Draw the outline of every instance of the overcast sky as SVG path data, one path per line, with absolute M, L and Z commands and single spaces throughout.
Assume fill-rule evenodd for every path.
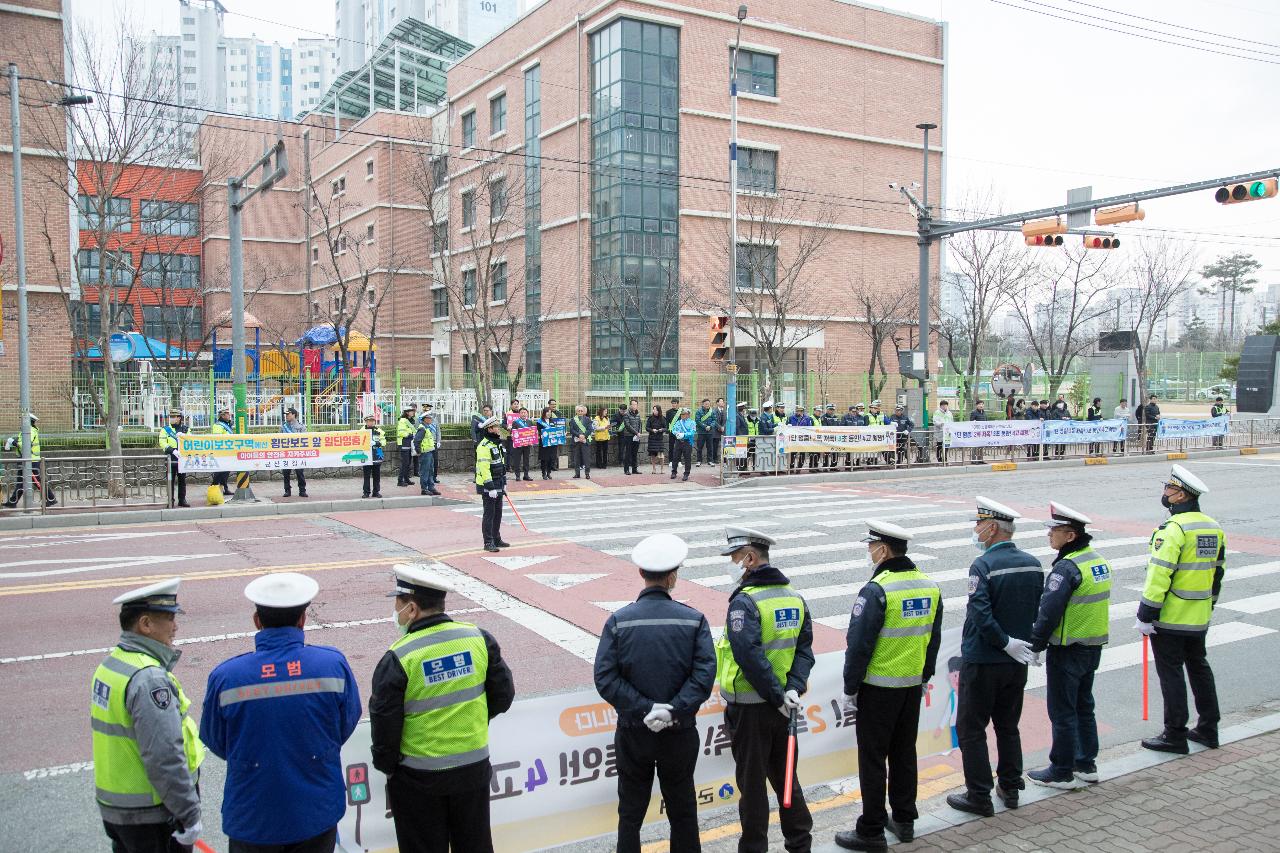
M 1280 86 L 1280 3 L 1270 0 L 882 0 L 881 6 L 950 22 L 949 154 L 948 203 L 956 206 L 967 194 L 993 192 L 1008 212 L 1064 202 L 1068 188 L 1092 184 L 1095 198 L 1142 189 L 1280 167 L 1280 111 L 1273 105 Z M 1204 262 L 1226 252 L 1250 252 L 1263 262 L 1262 284 L 1280 283 L 1280 199 L 1219 207 L 1208 191 L 1149 203 L 1141 231 L 1194 239 Z M 333 0 L 224 0 L 226 34 L 287 42 L 333 31 Z M 110 20 L 117 9 L 125 9 L 142 31 L 178 32 L 178 0 L 75 0 L 77 11 L 96 23 Z M 770 5 L 784 0 L 748 0 L 751 12 L 767 19 Z

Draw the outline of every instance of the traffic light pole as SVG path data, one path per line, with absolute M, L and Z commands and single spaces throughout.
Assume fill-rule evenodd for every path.
M 734 437 L 736 433 L 737 388 L 736 335 L 736 296 L 738 240 L 737 223 L 738 157 L 738 86 L 737 65 L 742 23 L 747 13 L 746 5 L 741 5 L 737 11 L 738 23 L 731 64 L 730 83 L 731 108 L 730 119 L 729 169 L 730 199 L 730 233 L 728 286 L 729 294 L 728 359 L 726 366 L 726 408 L 724 430 L 724 437 Z M 718 459 L 720 452 L 713 452 Z

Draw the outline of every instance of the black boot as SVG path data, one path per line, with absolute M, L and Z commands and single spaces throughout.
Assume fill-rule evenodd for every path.
M 946 796 L 947 805 L 959 811 L 986 817 L 994 816 L 994 807 L 990 799 L 980 799 L 968 791 L 963 793 L 953 794 Z
M 1193 728 L 1188 731 L 1186 736 L 1188 740 L 1202 745 L 1210 749 L 1219 749 L 1219 741 L 1217 733 L 1207 733 L 1198 728 Z
M 886 829 L 897 837 L 900 842 L 907 843 L 914 840 L 914 821 L 908 821 L 898 822 L 890 817 L 886 819 Z
M 1178 754 L 1188 754 L 1189 750 L 1186 736 L 1179 737 L 1172 735 L 1167 732 L 1163 732 L 1154 738 L 1143 739 L 1140 743 L 1142 747 L 1150 750 Z
M 835 834 L 835 841 L 836 845 L 844 849 L 859 851 L 886 851 L 888 847 L 886 838 L 882 832 L 876 835 L 866 836 L 860 834 L 855 831 L 842 831 Z

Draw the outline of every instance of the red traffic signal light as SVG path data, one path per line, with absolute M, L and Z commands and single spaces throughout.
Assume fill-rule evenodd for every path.
M 1215 200 L 1221 204 L 1232 204 L 1275 197 L 1280 191 L 1276 177 L 1262 180 L 1225 186 L 1217 190 L 1215 194 Z
M 710 321 L 710 338 L 709 353 L 711 361 L 722 361 L 726 359 L 728 354 L 727 339 L 729 318 L 725 316 L 711 316 Z
M 1084 248 L 1089 249 L 1114 249 L 1119 247 L 1121 241 L 1116 237 L 1109 237 L 1091 236 L 1087 235 L 1083 239 Z
M 346 780 L 348 804 L 354 806 L 367 804 L 370 800 L 370 794 L 368 774 L 368 768 L 366 764 L 361 763 L 347 766 L 346 771 Z
M 1053 234 L 1048 235 L 1026 236 L 1025 241 L 1026 245 L 1032 247 L 1059 247 L 1063 245 L 1063 239 L 1061 235 Z

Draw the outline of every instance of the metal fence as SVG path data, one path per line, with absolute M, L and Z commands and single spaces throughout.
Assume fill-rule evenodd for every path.
M 37 486 L 30 496 L 30 507 L 43 513 L 56 508 L 84 511 L 91 510 L 171 506 L 168 457 L 160 454 L 115 456 L 48 456 L 32 467 Z M 22 511 L 22 461 L 16 457 L 0 461 L 0 490 L 3 494 L 0 515 Z

